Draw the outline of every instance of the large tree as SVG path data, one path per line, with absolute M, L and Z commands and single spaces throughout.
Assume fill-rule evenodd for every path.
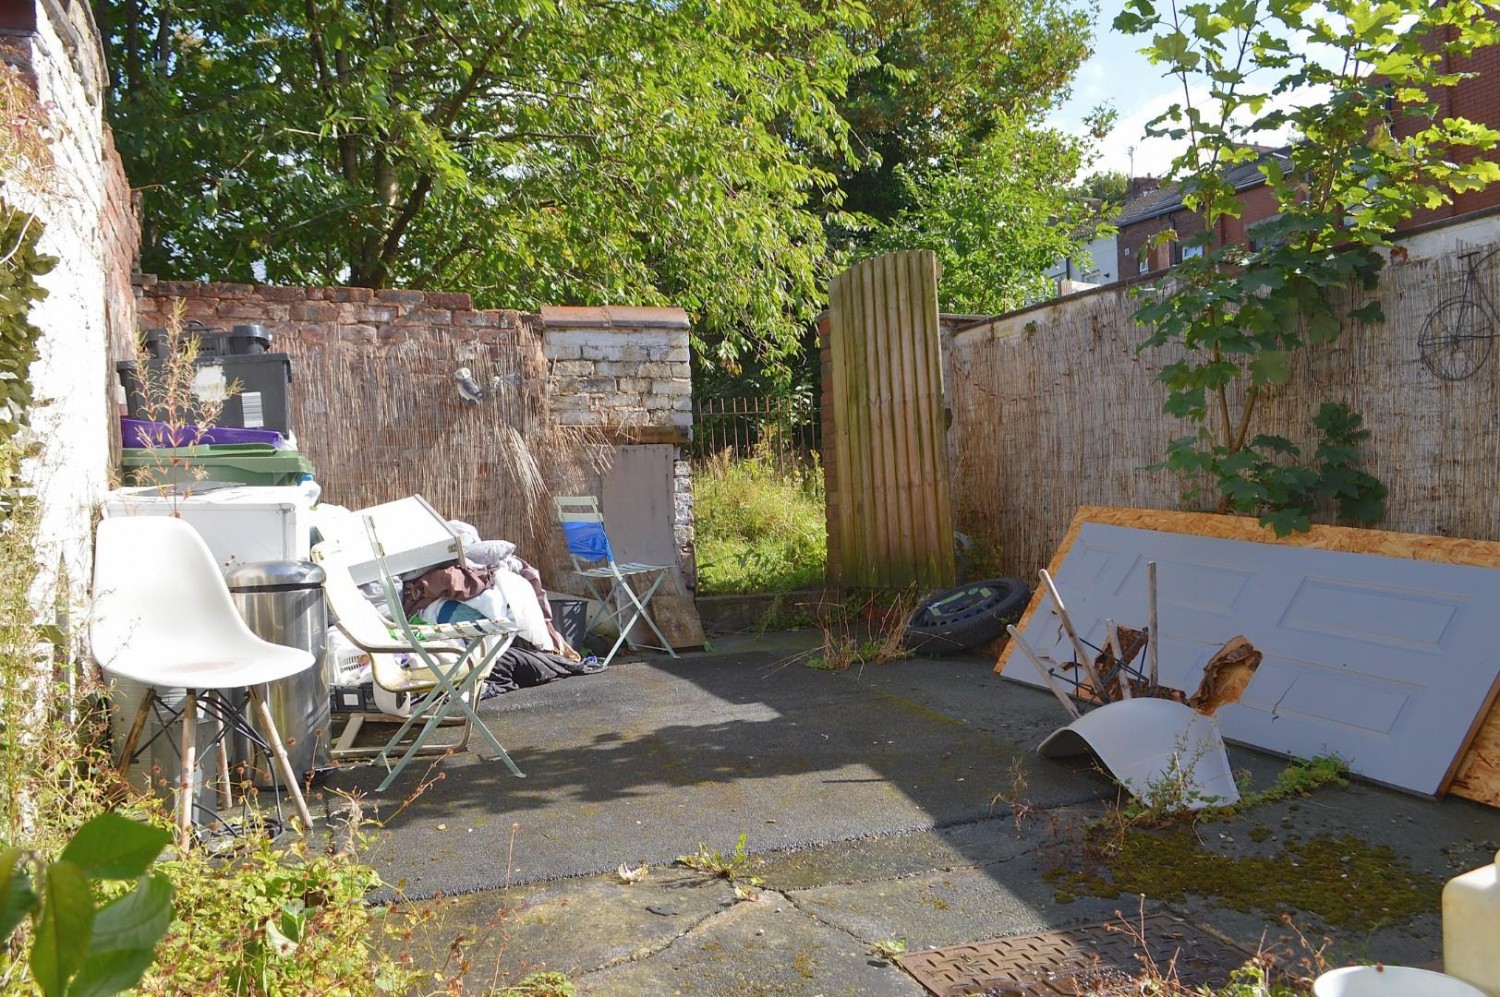
M 111 118 L 130 178 L 143 192 L 143 267 L 169 277 L 469 289 L 482 304 L 520 306 L 551 302 L 669 302 L 687 307 L 715 340 L 699 346 L 728 361 L 753 344 L 772 355 L 797 346 L 796 333 L 818 302 L 827 257 L 820 216 L 808 210 L 809 198 L 833 184 L 824 164 L 848 156 L 847 127 L 836 109 L 849 77 L 871 61 L 848 44 L 869 26 L 862 7 L 846 1 L 708 0 L 670 4 L 600 0 L 448 0 L 413 5 L 396 0 L 121 0 L 99 6 L 113 74 Z
M 923 248 L 934 250 L 943 268 L 939 289 L 940 304 L 946 311 L 995 314 L 1015 308 L 1054 291 L 1046 272 L 1094 235 L 1100 225 L 1097 207 L 1073 186 L 1089 150 L 1089 142 L 1029 123 L 1022 115 L 996 115 L 994 129 L 976 144 L 951 142 L 952 149 L 918 164 L 901 164 L 894 173 L 906 205 L 888 223 L 878 226 L 864 253 Z
M 857 51 L 875 56 L 875 62 L 854 74 L 841 105 L 859 159 L 830 162 L 829 168 L 839 176 L 844 211 L 882 224 L 914 206 L 914 189 L 901 174 L 912 169 L 927 172 L 936 160 L 957 166 L 982 153 L 979 148 L 997 127 L 1036 117 L 1065 96 L 1077 69 L 1090 52 L 1094 0 L 869 0 L 869 25 L 851 36 Z

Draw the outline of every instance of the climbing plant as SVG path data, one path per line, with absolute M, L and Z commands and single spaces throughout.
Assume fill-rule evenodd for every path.
M 36 280 L 54 267 L 56 259 L 38 252 L 37 243 L 43 226 L 35 217 L 0 200 L 0 440 L 10 439 L 24 422 L 31 399 L 31 388 L 27 376 L 30 365 L 36 359 L 39 330 L 29 321 L 28 314 L 32 305 L 48 295 Z
M 1286 382 L 1293 353 L 1329 345 L 1350 326 L 1383 321 L 1380 302 L 1330 292 L 1375 288 L 1397 224 L 1422 208 L 1434 208 L 1500 177 L 1500 163 L 1476 153 L 1494 149 L 1500 132 L 1464 119 L 1439 117 L 1435 94 L 1464 78 L 1449 62 L 1500 39 L 1490 4 L 1474 0 L 1432 4 L 1427 0 L 1226 0 L 1159 7 L 1151 0 L 1129 0 L 1113 25 L 1123 33 L 1149 36 L 1148 57 L 1182 83 L 1183 98 L 1151 123 L 1147 132 L 1185 143 L 1173 166 L 1186 207 L 1204 216 L 1205 232 L 1184 241 L 1184 260 L 1157 286 L 1141 289 L 1136 319 L 1152 329 L 1142 348 L 1173 347 L 1180 353 L 1158 375 L 1168 388 L 1164 412 L 1196 422 L 1197 433 L 1173 442 L 1158 468 L 1206 473 L 1217 489 L 1219 512 L 1256 513 L 1280 534 L 1307 529 L 1320 504 L 1332 501 L 1340 518 L 1365 523 L 1383 516 L 1385 488 L 1355 466 L 1357 445 L 1366 435 L 1358 415 L 1340 403 L 1325 404 L 1314 423 L 1323 436 L 1309 463 L 1285 437 L 1255 432 L 1257 409 L 1268 391 Z M 1256 162 L 1279 212 L 1254 227 L 1251 245 L 1212 245 L 1212 232 L 1241 209 L 1228 170 Z M 1267 134 L 1295 135 L 1284 155 L 1268 156 L 1251 142 Z

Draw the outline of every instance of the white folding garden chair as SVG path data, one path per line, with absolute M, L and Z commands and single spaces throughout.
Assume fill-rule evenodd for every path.
M 648 611 L 648 605 L 670 570 L 669 566 L 630 562 L 616 562 L 596 496 L 555 497 L 556 507 L 574 569 L 605 608 L 588 622 L 588 630 L 604 620 L 617 619 L 620 624 L 618 637 L 603 661 L 607 666 L 638 622 L 644 622 L 660 641 L 659 648 L 675 658 L 676 652 Z M 635 577 L 649 580 L 644 593 L 637 593 L 630 580 Z
M 410 713 L 383 747 L 373 750 L 350 747 L 347 729 L 336 750 L 336 757 L 372 757 L 372 763 L 384 764 L 388 772 L 376 791 L 384 791 L 414 757 L 463 749 L 474 729 L 515 777 L 525 777 L 487 726 L 479 719 L 472 705 L 478 699 L 481 683 L 501 654 L 511 646 L 517 631 L 510 621 L 483 620 L 431 625 L 410 623 L 402 612 L 399 589 L 385 562 L 384 552 L 371 518 L 364 521 L 380 572 L 380 580 L 390 617 L 382 616 L 353 583 L 343 551 L 337 541 L 327 540 L 313 548 L 313 558 L 326 569 L 325 590 L 340 629 L 351 641 L 371 655 L 373 679 L 387 691 L 414 696 Z M 458 744 L 430 744 L 430 739 L 444 722 L 461 718 L 465 730 Z M 420 664 L 402 668 L 395 657 L 401 654 L 413 656 Z M 421 726 L 408 744 L 407 735 L 420 721 Z

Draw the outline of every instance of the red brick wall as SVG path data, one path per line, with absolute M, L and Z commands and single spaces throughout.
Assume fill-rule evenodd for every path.
M 1447 71 L 1476 74 L 1452 87 L 1434 94 L 1438 117 L 1461 117 L 1495 128 L 1500 128 L 1500 45 L 1479 50 L 1469 57 L 1448 57 L 1444 67 Z M 1473 212 L 1500 205 L 1500 184 L 1492 184 L 1487 189 L 1455 195 L 1452 203 L 1431 211 L 1421 211 L 1399 227 L 1404 229 Z M 1409 136 L 1430 124 L 1427 119 L 1402 115 L 1398 108 L 1393 130 L 1397 136 Z M 1470 151 L 1455 156 L 1461 162 L 1471 161 L 1477 153 Z M 1478 154 L 1491 159 L 1500 159 L 1500 149 Z M 1500 10 L 1490 10 L 1491 20 L 1500 20 Z
M 1205 230 L 1200 216 L 1183 207 L 1170 213 L 1122 227 L 1117 237 L 1117 271 L 1121 280 L 1127 280 L 1141 273 L 1139 266 L 1140 255 L 1151 238 L 1161 232 L 1175 229 L 1178 240 L 1185 240 Z M 1166 269 L 1172 264 L 1171 244 L 1163 244 L 1150 249 L 1150 272 Z

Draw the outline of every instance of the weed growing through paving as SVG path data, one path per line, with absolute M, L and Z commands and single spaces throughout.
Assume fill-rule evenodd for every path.
M 875 942 L 871 947 L 872 955 L 887 962 L 894 963 L 898 957 L 905 953 L 907 946 L 905 939 L 889 939 Z
M 1108 926 L 1109 930 L 1125 933 L 1133 942 L 1141 969 L 1132 979 L 1111 981 L 1089 990 L 1096 997 L 1147 995 L 1151 997 L 1302 997 L 1307 994 L 1313 979 L 1328 968 L 1324 955 L 1329 943 L 1326 938 L 1315 948 L 1287 915 L 1280 919 L 1296 940 L 1278 950 L 1270 947 L 1263 941 L 1256 953 L 1241 966 L 1231 971 L 1225 983 L 1219 986 L 1187 987 L 1179 977 L 1176 950 L 1164 963 L 1154 954 L 1145 929 L 1145 901 L 1142 897 L 1136 919 L 1127 918 L 1118 910 L 1119 923 Z
M 762 878 L 752 872 L 762 864 L 761 860 L 747 853 L 748 834 L 740 833 L 734 851 L 726 855 L 701 843 L 695 853 L 678 856 L 673 863 L 727 880 L 736 887 L 736 899 L 753 899 L 763 882 Z
M 820 670 L 843 671 L 853 666 L 867 664 L 878 665 L 913 657 L 906 645 L 906 637 L 911 617 L 921 599 L 913 588 L 894 592 L 878 592 L 853 595 L 840 604 L 820 607 L 822 647 L 804 658 L 805 666 Z

